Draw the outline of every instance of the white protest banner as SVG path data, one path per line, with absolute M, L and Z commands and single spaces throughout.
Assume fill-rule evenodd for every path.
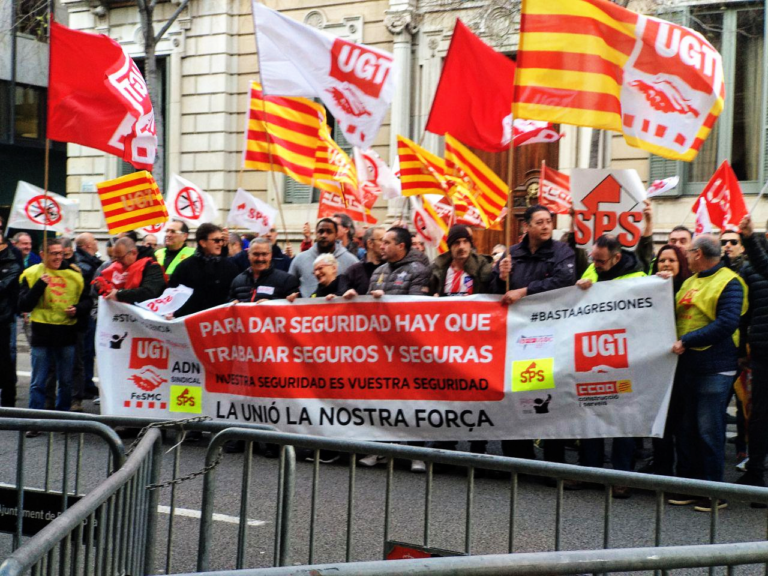
M 204 415 L 227 421 L 271 424 L 280 431 L 373 440 L 460 440 L 539 438 L 571 438 L 662 435 L 677 358 L 671 351 L 676 337 L 671 281 L 650 277 L 594 284 L 587 292 L 573 287 L 528 297 L 509 307 L 500 306 L 498 296 L 476 296 L 464 298 L 386 297 L 380 302 L 366 296 L 351 302 L 302 300 L 222 306 L 169 322 L 137 307 L 110 301 L 100 301 L 96 342 L 104 414 L 174 418 Z M 646 329 L 652 317 L 654 330 Z
M 26 182 L 19 180 L 7 224 L 8 228 L 28 230 L 41 230 L 48 229 L 56 231 L 68 236 L 73 234 L 77 225 L 79 214 L 79 203 L 49 191 L 46 198 L 44 190 Z
M 379 196 L 383 194 L 385 199 L 390 199 L 401 197 L 401 186 L 400 181 L 393 172 L 373 149 L 363 151 L 354 146 L 353 152 L 358 178 L 359 186 L 363 196 L 364 204 L 368 209 L 372 209 Z
M 669 191 L 678 186 L 679 179 L 678 175 L 661 180 L 655 180 L 646 192 L 646 198 L 649 199 Z
M 193 289 L 180 284 L 178 287 L 170 288 L 165 289 L 160 297 L 136 303 L 137 306 L 161 316 L 173 313 L 181 308 L 189 299 L 193 293 Z
M 593 244 L 595 239 L 605 234 L 614 234 L 624 249 L 635 250 L 643 231 L 643 202 L 646 198 L 644 186 L 635 170 L 585 169 L 574 169 L 571 174 L 571 192 L 575 211 L 574 218 L 574 233 L 577 247 L 589 250 Z
M 289 97 L 319 98 L 339 124 L 347 140 L 354 145 L 364 149 L 370 146 L 379 130 L 394 94 L 393 54 L 366 45 L 354 43 L 301 23 L 253 0 L 252 6 L 259 62 L 259 71 L 264 94 Z
M 269 232 L 270 228 L 274 226 L 277 214 L 276 210 L 264 202 L 258 199 L 243 189 L 239 187 L 233 200 L 227 220 L 227 224 L 237 227 L 241 227 L 252 231 L 259 235 Z
M 198 227 L 201 223 L 213 223 L 218 216 L 218 209 L 212 197 L 192 182 L 172 173 L 169 185 L 166 205 L 168 212 L 169 220 L 181 220 L 191 227 Z

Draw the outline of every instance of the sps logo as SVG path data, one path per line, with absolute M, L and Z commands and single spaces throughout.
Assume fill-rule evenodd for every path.
M 392 58 L 387 55 L 341 39 L 335 38 L 331 52 L 332 58 L 330 75 L 341 82 L 346 82 L 356 87 L 365 94 L 374 98 L 378 98 L 392 67 Z
M 164 371 L 168 368 L 169 354 L 168 348 L 162 340 L 151 338 L 133 338 L 131 346 L 131 352 L 129 368 L 134 369 L 140 369 L 147 366 L 151 366 Z
M 616 329 L 575 334 L 575 372 L 591 372 L 604 373 L 612 369 L 621 369 L 628 368 L 627 337 L 625 329 Z

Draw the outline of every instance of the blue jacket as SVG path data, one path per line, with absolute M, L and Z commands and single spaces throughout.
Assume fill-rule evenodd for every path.
M 738 350 L 733 341 L 732 334 L 739 326 L 744 295 L 743 287 L 737 279 L 733 279 L 723 290 L 718 300 L 715 320 L 706 326 L 682 336 L 681 339 L 686 349 L 681 359 L 687 369 L 699 374 L 707 374 L 733 371 L 737 370 L 738 360 Z M 717 265 L 703 272 L 699 273 L 699 277 L 707 277 L 712 275 L 725 265 L 722 261 Z M 691 348 L 712 346 L 702 351 L 696 351 Z

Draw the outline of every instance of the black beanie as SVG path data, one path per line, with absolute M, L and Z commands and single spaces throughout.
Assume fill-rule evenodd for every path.
M 470 232 L 467 226 L 458 224 L 451 227 L 448 233 L 447 238 L 447 245 L 449 249 L 452 245 L 452 244 L 463 238 L 466 239 L 473 245 L 472 237 Z

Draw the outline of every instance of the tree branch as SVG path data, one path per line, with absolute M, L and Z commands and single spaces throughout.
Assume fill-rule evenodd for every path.
M 179 6 L 174 13 L 163 26 L 154 39 L 155 45 L 161 40 L 164 35 L 170 28 L 182 11 L 188 6 L 189 0 L 183 0 Z

